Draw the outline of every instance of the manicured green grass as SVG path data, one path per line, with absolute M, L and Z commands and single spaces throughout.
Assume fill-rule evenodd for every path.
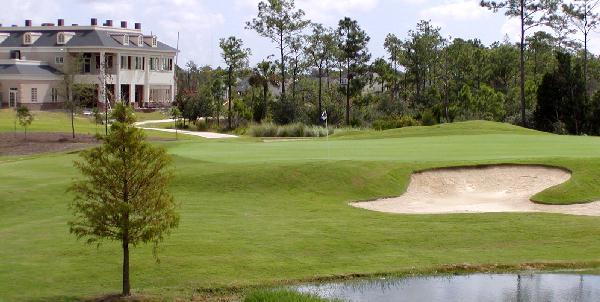
M 600 263 L 600 217 L 534 213 L 426 215 L 398 215 L 373 212 L 347 206 L 349 201 L 399 195 L 405 190 L 411 171 L 433 167 L 498 163 L 524 163 L 562 166 L 573 171 L 573 178 L 567 183 L 536 195 L 535 200 L 552 203 L 570 203 L 600 199 L 600 138 L 545 135 L 517 128 L 513 132 L 501 129 L 510 126 L 481 122 L 442 126 L 447 135 L 437 136 L 435 128 L 417 128 L 413 135 L 381 138 L 386 132 L 371 132 L 358 139 L 324 139 L 263 143 L 255 140 L 185 141 L 163 143 L 173 156 L 177 177 L 172 189 L 181 206 L 181 225 L 161 246 L 159 263 L 155 263 L 150 246 L 137 247 L 132 254 L 132 285 L 136 293 L 168 299 L 193 297 L 216 289 L 271 285 L 300 280 L 308 280 L 355 274 L 398 273 L 413 271 L 433 271 L 444 265 L 469 264 L 571 263 L 593 269 Z M 0 295 L 0 301 L 55 300 L 72 300 L 119 291 L 121 250 L 117 244 L 108 242 L 99 247 L 86 245 L 68 233 L 70 194 L 64 193 L 70 181 L 78 176 L 71 165 L 77 154 L 53 154 L 22 159 L 0 158 Z M 470 128 L 476 125 L 480 128 L 463 135 L 452 127 Z
M 72 133 L 70 116 L 67 112 L 59 111 L 33 111 L 34 120 L 30 127 L 26 131 L 37 132 L 57 132 Z M 75 118 L 75 133 L 93 135 L 98 133 L 103 134 L 105 130 L 104 125 L 95 123 L 92 117 L 77 114 Z M 13 109 L 0 109 L 0 132 L 11 132 L 15 131 L 15 113 Z M 156 120 L 168 118 L 162 113 L 158 111 L 156 112 L 146 113 L 136 112 L 136 118 L 141 121 L 146 120 Z M 149 136 L 153 138 L 170 139 L 174 139 L 176 135 L 157 131 L 146 131 Z M 192 136 L 181 135 L 180 138 L 185 139 L 198 140 L 199 138 Z M 25 130 L 16 122 L 16 132 L 21 133 Z

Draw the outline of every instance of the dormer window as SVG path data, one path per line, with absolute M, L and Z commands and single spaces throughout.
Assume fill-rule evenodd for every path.
M 0 43 L 4 42 L 10 35 L 10 33 L 0 33 Z
M 144 38 L 144 42 L 150 46 L 153 47 L 157 47 L 158 43 L 157 38 L 156 36 L 145 36 Z
M 129 45 L 129 35 L 124 35 L 123 38 L 123 43 L 121 44 L 125 45 Z
M 37 33 L 30 32 L 23 34 L 23 44 L 26 45 L 30 45 L 34 44 L 41 35 L 41 33 Z
M 139 47 L 143 47 L 144 42 L 143 37 L 141 34 L 139 37 L 138 35 L 137 44 Z
M 59 32 L 57 35 L 57 44 L 59 45 L 63 45 L 67 44 L 70 40 L 72 38 L 76 35 L 75 34 L 74 32 Z

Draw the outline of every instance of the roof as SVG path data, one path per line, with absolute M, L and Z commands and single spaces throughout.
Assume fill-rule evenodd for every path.
M 61 75 L 59 71 L 47 65 L 37 65 L 15 64 L 0 64 L 0 76 L 5 75 L 21 75 L 43 77 L 49 77 Z
M 32 29 L 33 32 L 42 34 L 32 45 L 23 45 L 23 35 L 28 31 L 18 30 L 0 30 L 0 33 L 10 33 L 10 36 L 0 43 L 0 48 L 9 47 L 63 47 L 67 48 L 72 47 L 99 47 L 142 50 L 153 50 L 175 52 L 178 50 L 158 41 L 157 47 L 153 47 L 144 42 L 142 47 L 132 42 L 127 45 L 123 45 L 113 38 L 114 35 L 129 35 L 131 41 L 135 41 L 140 34 L 128 32 L 105 30 L 96 30 L 92 29 L 82 30 L 59 30 L 55 29 L 51 30 L 38 30 Z M 61 45 L 57 44 L 57 35 L 62 32 L 67 32 L 76 34 L 65 44 Z

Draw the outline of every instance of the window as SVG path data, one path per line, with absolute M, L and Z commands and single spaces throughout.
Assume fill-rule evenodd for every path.
M 161 58 L 161 70 L 168 70 L 168 66 L 167 65 L 168 63 L 166 58 Z
M 65 37 L 64 33 L 59 33 L 57 36 L 57 44 L 65 44 Z
M 124 35 L 123 38 L 123 43 L 121 44 L 125 45 L 129 45 L 129 37 L 128 35 Z
M 23 38 L 24 39 L 23 42 L 25 45 L 28 45 L 32 44 L 32 38 L 30 33 L 26 33 Z
M 16 59 L 20 60 L 21 58 L 21 52 L 18 50 L 12 50 L 10 53 L 11 60 L 12 59 Z
M 127 69 L 127 56 L 121 56 L 121 69 Z
M 137 43 L 139 47 L 142 47 L 144 42 L 143 40 L 143 36 L 141 35 L 139 36 L 138 37 L 138 41 Z
M 153 36 L 152 39 L 152 47 L 157 47 L 157 40 L 156 36 Z
M 171 71 L 173 70 L 173 59 L 169 58 L 168 61 L 168 70 Z
M 127 59 L 128 63 L 127 61 L 128 65 L 127 63 L 128 69 L 130 69 L 131 71 L 132 67 L 132 57 L 130 56 L 128 56 L 128 61 Z
M 106 67 L 110 69 L 113 68 L 113 56 L 106 56 Z
M 58 57 L 55 57 L 55 64 L 60 65 L 64 64 L 64 57 L 60 56 L 56 56 Z
M 37 102 L 38 100 L 38 92 L 37 88 L 31 88 L 31 102 Z
M 85 56 L 83 60 L 83 73 L 90 73 L 91 71 L 91 57 L 87 56 Z
M 53 102 L 57 102 L 58 100 L 58 88 L 52 88 L 51 93 L 51 101 Z
M 141 70 L 145 69 L 143 67 L 143 57 L 135 57 L 135 69 L 137 70 Z
M 151 57 L 150 60 L 150 70 L 153 71 L 157 70 L 156 58 Z

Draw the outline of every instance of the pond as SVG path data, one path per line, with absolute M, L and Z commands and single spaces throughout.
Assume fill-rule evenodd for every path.
M 299 291 L 305 293 L 312 293 L 324 298 L 337 299 L 344 301 L 359 302 L 375 301 L 379 302 L 420 301 L 459 301 L 463 302 L 476 301 L 516 301 L 520 302 L 539 301 L 600 301 L 600 276 L 590 275 L 543 273 L 544 274 L 528 273 L 524 274 L 482 274 L 462 275 L 415 277 L 356 280 L 344 282 L 302 285 L 294 288 Z

